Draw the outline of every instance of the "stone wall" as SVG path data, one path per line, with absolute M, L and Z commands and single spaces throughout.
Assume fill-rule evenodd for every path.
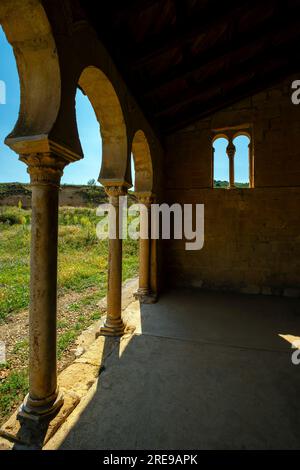
M 240 290 L 245 292 L 282 293 L 293 296 L 300 292 L 300 106 L 293 105 L 291 101 L 291 88 L 293 77 L 280 85 L 269 89 L 239 103 L 170 136 L 166 143 L 166 164 L 165 168 L 166 188 L 166 198 L 169 203 L 205 203 L 205 241 L 203 249 L 199 251 L 185 251 L 184 242 L 176 240 L 165 243 L 167 278 L 171 284 L 189 285 Z M 252 129 L 254 152 L 254 189 L 212 189 L 212 145 L 213 129 L 239 126 L 245 124 L 250 125 Z

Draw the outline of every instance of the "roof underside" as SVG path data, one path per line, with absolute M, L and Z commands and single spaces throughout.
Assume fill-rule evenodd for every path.
M 100 4 L 92 0 L 81 0 L 81 7 L 111 55 L 133 95 L 156 130 L 161 134 L 170 133 L 279 81 L 292 73 L 300 71 L 300 0 L 258 0 L 244 1 L 228 0 L 224 2 L 213 0 L 110 0 Z

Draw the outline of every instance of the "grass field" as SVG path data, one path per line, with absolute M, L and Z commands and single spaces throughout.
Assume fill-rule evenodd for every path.
M 58 318 L 58 358 L 63 362 L 64 358 L 81 332 L 100 316 L 97 306 L 98 301 L 106 295 L 108 250 L 108 242 L 104 240 L 100 241 L 96 235 L 96 225 L 99 220 L 94 209 L 86 208 L 70 208 L 62 207 L 59 214 L 58 295 L 62 305 Z M 31 213 L 20 208 L 2 208 L 0 210 L 0 340 L 7 342 L 7 363 L 0 365 L 0 421 L 7 417 L 27 391 L 28 335 L 26 325 L 29 300 L 29 271 L 30 223 Z M 123 240 L 123 280 L 133 277 L 138 273 L 138 241 Z

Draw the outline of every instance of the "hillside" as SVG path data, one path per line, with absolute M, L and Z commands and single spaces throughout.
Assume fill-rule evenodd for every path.
M 107 201 L 107 197 L 103 188 L 104 187 L 94 185 L 62 185 L 60 193 L 60 206 L 66 206 L 95 207 L 100 204 Z M 23 208 L 29 208 L 31 205 L 31 190 L 29 184 L 17 183 L 0 183 L 0 206 L 16 206 L 21 204 Z
M 224 181 L 218 180 L 214 180 L 214 188 L 226 188 L 224 189 L 228 188 L 229 184 L 229 182 L 225 180 Z M 235 184 L 236 188 L 249 188 L 249 183 L 242 183 L 236 182 Z

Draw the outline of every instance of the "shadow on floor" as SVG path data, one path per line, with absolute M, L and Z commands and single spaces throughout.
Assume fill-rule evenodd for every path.
M 84 402 L 78 405 L 77 416 L 70 424 L 67 434 L 61 435 L 59 449 L 291 449 L 300 448 L 300 367 L 291 363 L 292 348 L 279 334 L 300 336 L 300 301 L 295 299 L 255 296 L 186 290 L 167 292 L 157 304 L 141 306 L 142 335 L 134 335 L 129 339 L 118 340 L 113 351 L 105 361 L 105 369 Z

